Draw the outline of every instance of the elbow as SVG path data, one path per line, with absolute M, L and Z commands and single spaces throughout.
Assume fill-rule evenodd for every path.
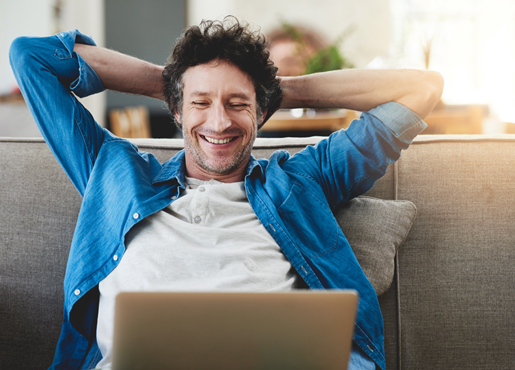
M 35 58 L 33 54 L 34 51 L 33 38 L 27 37 L 17 37 L 12 43 L 9 50 L 9 60 L 13 71 L 17 74 L 23 69 L 21 68 L 26 68 L 28 63 Z
M 443 76 L 439 72 L 431 71 L 424 71 L 423 83 L 419 85 L 415 105 L 417 108 L 413 110 L 419 115 L 421 119 L 425 119 L 433 110 L 440 100 L 443 92 L 444 84 Z
M 425 103 L 424 116 L 420 118 L 425 118 L 434 108 L 440 100 L 443 92 L 444 85 L 444 81 L 443 77 L 439 72 L 433 71 L 425 71 L 426 76 L 423 91 Z
M 433 104 L 431 110 L 435 107 L 440 100 L 443 92 L 444 86 L 444 81 L 443 77 L 439 72 L 433 71 L 428 71 L 429 77 L 428 75 L 428 80 L 429 87 L 428 89 L 430 94 L 429 101 Z

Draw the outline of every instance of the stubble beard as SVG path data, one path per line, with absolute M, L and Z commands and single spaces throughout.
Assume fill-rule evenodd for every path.
M 209 173 L 220 175 L 227 175 L 237 170 L 245 160 L 249 159 L 253 145 L 257 135 L 257 131 L 253 132 L 252 136 L 246 145 L 241 150 L 237 151 L 233 159 L 230 163 L 222 163 L 218 166 L 209 165 L 209 159 L 205 152 L 201 149 L 200 144 L 196 142 L 196 134 L 193 138 L 186 129 L 185 130 L 183 125 L 183 134 L 185 149 L 198 166 Z M 201 137 L 197 140 L 203 140 Z

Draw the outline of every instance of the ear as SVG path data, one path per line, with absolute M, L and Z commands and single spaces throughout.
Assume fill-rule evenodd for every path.
M 178 109 L 174 109 L 174 116 L 177 122 L 182 125 L 182 123 L 180 119 L 180 115 L 177 110 Z
M 260 121 L 258 125 L 258 128 L 260 128 L 263 124 L 264 121 L 267 116 L 267 111 L 264 111 L 260 119 Z

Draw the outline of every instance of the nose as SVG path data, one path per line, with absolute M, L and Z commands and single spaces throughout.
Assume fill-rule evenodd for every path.
M 229 116 L 225 106 L 220 102 L 216 102 L 218 103 L 213 103 L 211 111 L 209 117 L 209 124 L 210 128 L 217 132 L 221 133 L 232 125 L 232 122 Z

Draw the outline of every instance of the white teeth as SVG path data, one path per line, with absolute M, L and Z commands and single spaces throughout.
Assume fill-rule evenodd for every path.
M 204 136 L 207 141 L 214 144 L 224 144 L 229 142 L 233 139 L 232 138 L 228 138 L 219 140 L 218 139 L 210 138 L 206 136 Z

